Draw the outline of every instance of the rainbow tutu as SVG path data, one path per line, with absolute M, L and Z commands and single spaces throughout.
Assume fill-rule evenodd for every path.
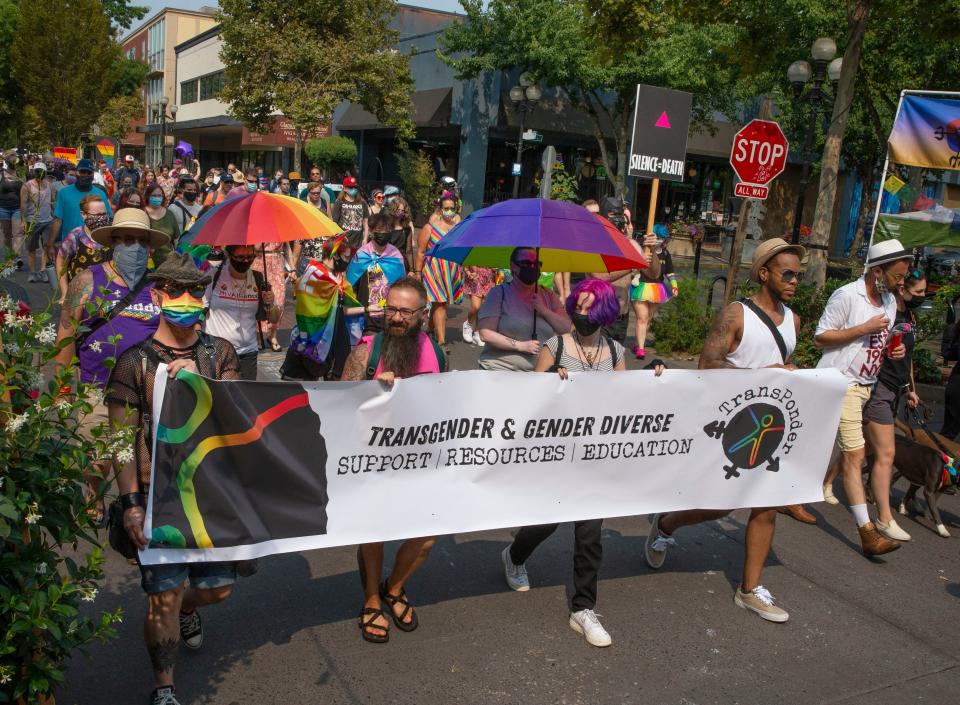
M 633 301 L 641 301 L 653 303 L 663 303 L 670 299 L 672 295 L 670 288 L 663 283 L 659 282 L 646 282 L 640 281 L 636 283 L 631 282 L 630 291 L 630 299 Z

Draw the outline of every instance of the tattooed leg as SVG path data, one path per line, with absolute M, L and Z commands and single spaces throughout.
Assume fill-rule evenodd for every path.
M 148 610 L 144 627 L 144 634 L 148 652 L 154 672 L 155 687 L 174 685 L 174 669 L 180 642 L 179 615 L 183 594 L 183 588 L 179 587 L 173 590 L 148 595 Z

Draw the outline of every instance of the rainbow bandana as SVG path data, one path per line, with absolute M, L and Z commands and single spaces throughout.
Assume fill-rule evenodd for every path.
M 203 301 L 189 294 L 189 292 L 185 292 L 175 299 L 166 294 L 161 304 L 161 314 L 169 324 L 180 327 L 189 327 L 204 319 L 204 306 Z

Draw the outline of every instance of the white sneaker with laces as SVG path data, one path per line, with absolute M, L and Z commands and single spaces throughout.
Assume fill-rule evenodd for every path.
M 775 605 L 773 596 L 764 586 L 759 585 L 748 593 L 744 593 L 739 585 L 735 590 L 734 603 L 739 607 L 754 612 L 764 619 L 773 622 L 782 623 L 788 621 L 789 613 Z
M 485 345 L 484 341 L 482 340 L 480 335 L 478 331 L 473 331 L 473 342 L 476 346 L 480 347 L 484 347 Z
M 512 590 L 522 592 L 529 591 L 530 588 L 528 576 L 524 565 L 515 565 L 510 556 L 510 546 L 506 546 L 501 555 L 504 571 L 505 578 L 508 585 Z
M 676 540 L 669 536 L 663 535 L 660 530 L 659 526 L 660 514 L 655 514 L 651 523 L 651 528 L 645 544 L 645 559 L 648 565 L 655 570 L 661 568 L 664 563 L 667 549 L 672 546 L 676 546 Z
M 468 343 L 472 343 L 474 338 L 474 332 L 472 327 L 468 321 L 464 321 L 462 325 L 462 335 L 464 342 Z
M 576 632 L 583 635 L 588 643 L 597 647 L 606 647 L 612 645 L 612 640 L 608 632 L 604 629 L 599 620 L 600 615 L 596 614 L 592 609 L 584 609 L 579 611 L 571 612 L 569 620 L 569 626 Z

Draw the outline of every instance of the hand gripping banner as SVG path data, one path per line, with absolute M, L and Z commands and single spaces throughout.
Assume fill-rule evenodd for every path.
M 140 555 L 144 563 L 239 560 L 277 553 L 377 541 L 692 508 L 727 509 L 821 501 L 823 481 L 847 384 L 835 370 L 668 370 L 659 378 L 645 371 L 572 375 L 566 383 L 553 374 L 470 371 L 402 379 L 390 390 L 378 382 L 318 383 L 215 381 L 182 371 L 171 381 L 161 365 L 155 387 L 153 468 L 145 530 L 151 546 Z

